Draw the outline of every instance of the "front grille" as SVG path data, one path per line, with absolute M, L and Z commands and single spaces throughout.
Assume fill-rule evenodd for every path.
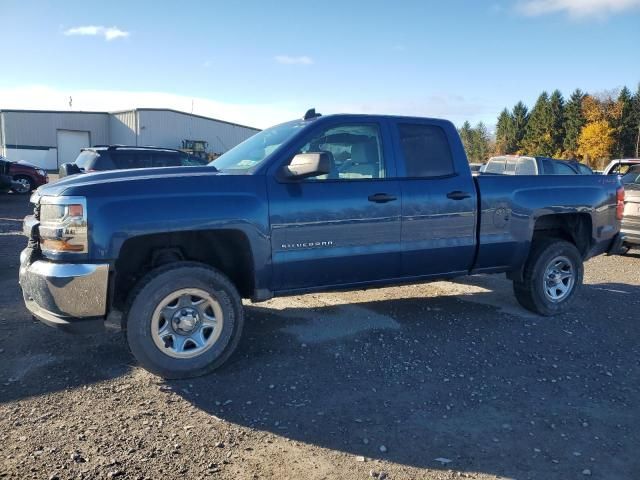
M 40 219 L 40 204 L 38 203 L 37 202 L 34 206 L 34 211 L 33 209 L 35 219 L 39 221 Z

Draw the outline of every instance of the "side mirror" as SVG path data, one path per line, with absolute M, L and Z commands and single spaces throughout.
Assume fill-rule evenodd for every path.
M 283 170 L 284 176 L 289 179 L 302 179 L 327 174 L 329 174 L 331 170 L 331 162 L 330 153 L 326 152 L 318 152 L 316 153 L 301 153 L 294 156 L 289 165 L 285 166 Z

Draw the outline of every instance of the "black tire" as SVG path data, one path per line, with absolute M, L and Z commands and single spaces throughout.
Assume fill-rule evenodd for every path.
M 534 242 L 524 268 L 523 281 L 514 281 L 513 285 L 516 298 L 521 305 L 528 310 L 543 316 L 552 316 L 565 312 L 572 304 L 582 284 L 584 271 L 583 261 L 579 251 L 573 244 L 558 238 L 545 238 Z M 546 277 L 547 267 L 558 258 L 568 259 L 574 273 L 572 286 L 562 298 L 554 301 L 546 292 Z
M 131 351 L 143 368 L 164 378 L 175 379 L 200 376 L 211 372 L 221 366 L 231 355 L 239 343 L 244 322 L 241 298 L 237 290 L 227 277 L 218 271 L 203 264 L 192 262 L 177 262 L 154 269 L 140 280 L 131 295 L 127 312 L 127 339 Z M 184 289 L 199 289 L 210 294 L 218 303 L 223 315 L 223 321 L 219 336 L 207 350 L 192 358 L 175 358 L 166 354 L 156 345 L 152 331 L 152 320 L 156 308 L 173 293 Z
M 20 182 L 20 186 L 18 188 L 12 187 L 12 191 L 17 194 L 29 194 L 34 188 L 34 184 L 33 180 L 29 177 L 24 175 L 17 175 L 12 179 L 16 182 Z

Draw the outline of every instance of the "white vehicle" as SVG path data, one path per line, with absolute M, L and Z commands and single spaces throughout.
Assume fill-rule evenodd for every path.
M 621 175 L 625 175 L 628 171 L 630 167 L 640 164 L 640 158 L 630 158 L 628 159 L 616 159 L 611 161 L 605 168 L 602 173 L 604 175 L 614 174 Z

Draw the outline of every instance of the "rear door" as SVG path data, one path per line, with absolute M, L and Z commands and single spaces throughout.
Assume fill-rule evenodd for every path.
M 321 120 L 290 152 L 283 154 L 283 162 L 277 164 L 267 179 L 269 192 L 274 290 L 283 291 L 363 283 L 399 277 L 400 266 L 400 219 L 401 197 L 399 183 L 395 176 L 394 160 L 385 121 L 337 120 Z M 289 162 L 296 153 L 329 152 L 333 160 L 331 174 L 291 182 L 278 177 L 277 170 Z
M 410 119 L 393 121 L 391 127 L 395 141 L 398 172 L 402 192 L 401 233 L 402 252 L 401 257 L 401 269 L 403 277 L 416 277 L 467 272 L 471 267 L 475 253 L 477 200 L 475 187 L 463 149 L 454 126 L 448 122 L 433 120 Z

